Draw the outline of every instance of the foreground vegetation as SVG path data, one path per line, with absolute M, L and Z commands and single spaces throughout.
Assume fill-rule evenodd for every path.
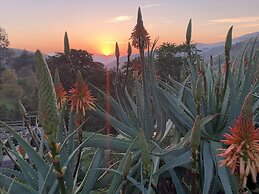
M 45 193 L 165 193 L 232 193 L 253 192 L 257 186 L 256 174 L 259 168 L 259 149 L 258 136 L 259 132 L 255 125 L 259 123 L 259 90 L 258 81 L 255 76 L 258 70 L 258 54 L 253 49 L 246 61 L 243 53 L 240 61 L 231 61 L 232 31 L 232 26 L 227 34 L 225 46 L 225 63 L 223 67 L 219 66 L 215 72 L 210 63 L 203 62 L 192 50 L 191 41 L 192 24 L 190 20 L 187 29 L 186 36 L 187 58 L 185 71 L 183 75 L 187 75 L 182 83 L 169 77 L 161 80 L 155 73 L 154 52 L 157 40 L 151 43 L 149 35 L 144 27 L 141 13 L 139 8 L 137 23 L 131 35 L 132 45 L 139 50 L 140 58 L 140 68 L 134 69 L 133 89 L 120 84 L 120 72 L 118 67 L 115 81 L 116 85 L 113 98 L 109 93 L 92 85 L 93 91 L 90 91 L 88 86 L 83 79 L 82 73 L 74 68 L 67 33 L 64 40 L 65 44 L 63 57 L 67 60 L 74 78 L 72 83 L 65 90 L 60 80 L 58 68 L 55 73 L 53 82 L 49 68 L 40 51 L 35 54 L 37 78 L 38 82 L 39 118 L 41 126 L 36 131 L 27 126 L 31 136 L 31 143 L 26 142 L 15 130 L 2 122 L 5 126 L 1 131 L 5 136 L 6 141 L 1 140 L 1 148 L 15 162 L 17 170 L 0 168 L 0 186 L 3 192 L 14 193 Z M 105 128 L 91 133 L 85 123 L 90 115 L 96 115 L 106 123 Z M 97 99 L 93 97 L 93 93 L 98 93 L 98 97 L 105 99 L 105 105 L 96 104 Z M 20 103 L 21 114 L 26 120 L 26 111 Z M 18 146 L 8 137 L 7 132 L 18 142 Z M 119 47 L 116 46 L 116 57 L 119 62 Z M 110 134 L 110 126 L 117 132 Z M 129 44 L 128 54 L 130 57 L 131 51 Z

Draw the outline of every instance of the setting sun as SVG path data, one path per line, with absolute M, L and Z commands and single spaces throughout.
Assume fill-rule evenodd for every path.
M 112 54 L 112 48 L 107 46 L 106 46 L 102 48 L 102 53 L 106 56 L 108 56 Z

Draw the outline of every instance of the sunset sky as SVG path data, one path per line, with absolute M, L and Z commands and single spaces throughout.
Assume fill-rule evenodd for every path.
M 126 50 L 126 46 L 132 30 L 136 23 L 137 7 L 141 7 L 145 27 L 153 40 L 159 35 L 159 43 L 165 42 L 180 43 L 184 42 L 185 38 L 185 30 L 190 17 L 193 21 L 193 41 L 207 43 L 220 41 L 224 40 L 227 31 L 231 25 L 235 25 L 233 35 L 236 37 L 247 33 L 259 31 L 259 0 L 159 0 L 161 1 L 150 0 L 70 0 L 0 0 L 0 25 L 7 31 L 11 45 L 11 47 L 25 49 L 33 51 L 39 49 L 46 53 L 52 53 L 63 50 L 63 40 L 64 32 L 67 31 L 69 36 L 71 48 L 84 49 L 94 54 L 113 54 L 115 42 L 118 41 L 122 53 Z

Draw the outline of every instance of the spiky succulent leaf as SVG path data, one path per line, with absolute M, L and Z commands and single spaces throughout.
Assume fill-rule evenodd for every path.
M 191 146 L 192 152 L 196 152 L 198 149 L 200 144 L 201 138 L 201 117 L 198 115 L 197 115 L 195 120 L 194 125 L 192 129 L 191 142 Z
M 23 118 L 26 117 L 27 113 L 25 108 L 21 102 L 22 101 L 18 100 L 18 105 L 20 113 L 20 114 Z

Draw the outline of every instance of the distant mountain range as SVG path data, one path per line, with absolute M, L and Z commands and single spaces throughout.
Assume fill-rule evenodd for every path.
M 224 59 L 224 46 L 225 42 L 223 40 L 222 42 L 212 43 L 211 44 L 197 43 L 197 47 L 200 51 L 201 49 L 202 56 L 205 61 L 209 60 L 210 56 L 212 56 L 214 60 L 214 62 L 218 62 L 219 57 L 220 59 L 220 63 L 223 63 Z M 250 51 L 252 47 L 253 43 L 253 41 L 257 36 L 259 39 L 259 32 L 255 32 L 249 34 L 243 35 L 232 40 L 232 45 L 231 56 L 235 57 L 236 56 L 242 51 L 244 47 L 248 42 L 250 40 L 251 40 L 247 46 L 247 50 Z M 93 55 L 94 62 L 95 61 L 97 61 L 102 63 L 107 66 L 108 66 L 109 69 L 116 67 L 116 61 L 115 56 L 95 55 Z M 24 50 L 22 49 L 12 49 L 14 52 L 16 56 L 18 56 L 22 54 Z M 120 57 L 120 65 L 124 64 L 127 60 L 127 56 L 124 56 Z M 258 40 L 255 47 L 258 51 L 259 49 L 259 40 Z M 134 58 L 138 56 L 138 54 L 133 54 L 130 58 Z M 46 58 L 49 55 L 45 55 Z M 33 52 L 28 51 L 32 54 Z
M 209 44 L 198 43 L 197 46 L 198 49 L 201 50 L 203 59 L 206 61 L 208 61 L 211 55 L 213 57 L 214 61 L 218 61 L 220 55 L 221 63 L 224 59 L 224 50 L 225 42 L 223 41 L 221 42 L 220 42 Z M 257 36 L 259 39 L 259 32 L 255 32 L 253 33 L 247 34 L 233 39 L 232 42 L 231 56 L 234 57 L 235 57 L 241 52 L 242 52 L 246 44 L 248 43 L 247 47 L 247 51 L 250 51 L 252 47 L 253 43 L 253 42 Z M 259 42 L 257 41 L 255 46 L 258 51 L 259 48 Z

